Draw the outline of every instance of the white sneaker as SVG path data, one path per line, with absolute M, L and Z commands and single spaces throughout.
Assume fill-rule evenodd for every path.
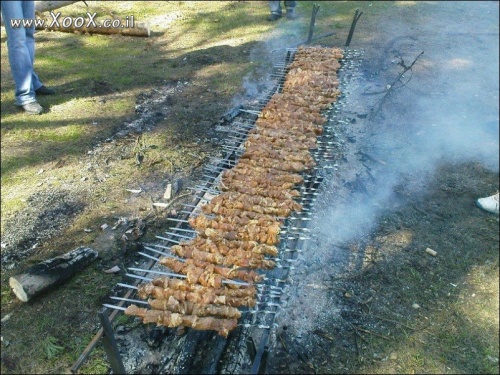
M 482 208 L 482 209 L 495 214 L 499 214 L 499 193 L 496 194 L 488 197 L 478 199 L 477 202 L 478 207 Z

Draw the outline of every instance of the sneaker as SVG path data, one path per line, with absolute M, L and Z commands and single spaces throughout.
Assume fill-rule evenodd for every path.
M 280 14 L 273 13 L 268 16 L 267 20 L 273 22 L 271 21 L 275 21 L 281 18 L 283 16 Z
M 289 20 L 294 20 L 298 18 L 298 17 L 294 10 L 287 10 L 286 14 L 286 18 Z
M 38 115 L 42 113 L 43 111 L 43 107 L 41 107 L 39 103 L 35 101 L 36 102 L 32 102 L 22 105 L 21 107 L 27 114 L 34 115 Z
M 499 193 L 496 194 L 488 197 L 478 199 L 477 202 L 478 207 L 479 207 L 484 210 L 498 215 L 499 213 Z
M 35 89 L 35 94 L 38 95 L 54 95 L 56 91 L 43 85 L 41 87 L 36 90 Z

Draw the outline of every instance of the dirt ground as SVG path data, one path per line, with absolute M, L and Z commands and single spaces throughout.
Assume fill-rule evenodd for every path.
M 364 50 L 358 74 L 345 82 L 346 96 L 341 111 L 333 117 L 338 126 L 337 135 L 340 145 L 337 167 L 323 183 L 311 224 L 312 238 L 297 269 L 291 272 L 287 305 L 277 317 L 278 327 L 271 340 L 266 373 L 406 373 L 410 372 L 457 373 L 498 372 L 498 347 L 486 347 L 483 337 L 498 334 L 498 320 L 488 323 L 485 328 L 477 321 L 451 309 L 459 301 L 470 298 L 472 281 L 468 278 L 477 267 L 498 277 L 498 218 L 475 207 L 475 199 L 498 192 L 498 3 L 427 2 L 415 13 L 413 1 L 377 17 L 370 16 L 370 3 L 366 1 L 350 48 Z M 117 130 L 113 139 L 95 145 L 85 163 L 91 178 L 105 178 L 110 169 L 106 160 L 121 153 L 131 128 L 147 134 L 161 117 L 174 114 L 199 119 L 197 129 L 170 129 L 194 157 L 190 166 L 172 170 L 171 180 L 181 193 L 201 179 L 200 167 L 211 156 L 216 155 L 226 133 L 216 131 L 217 121 L 228 105 L 229 95 L 219 98 L 194 85 L 177 83 L 142 93 L 137 99 L 136 115 L 129 126 Z M 2 252 L 3 266 L 12 268 L 43 240 L 60 247 L 72 242 L 71 238 L 58 238 L 64 226 L 85 207 L 85 195 L 93 193 L 81 182 L 65 186 L 64 200 L 54 196 L 34 197 L 29 210 L 11 219 L 1 241 L 27 249 L 25 254 Z M 99 262 L 101 268 L 117 264 L 129 266 L 139 258 L 134 253 L 136 244 L 123 245 L 118 235 L 107 232 L 94 239 L 93 247 L 112 246 L 115 250 Z M 454 350 L 431 351 L 417 363 L 409 362 L 412 348 L 428 345 L 434 350 L 444 338 L 435 336 L 436 332 L 464 326 L 475 336 L 459 337 Z M 165 218 L 180 209 L 180 200 L 167 212 L 149 221 L 144 241 L 150 240 L 169 223 Z M 68 305 L 62 313 L 67 318 L 77 309 L 74 319 L 88 320 L 88 328 L 96 328 L 95 311 Z M 153 172 L 147 180 L 137 183 L 157 200 L 163 193 L 165 186 Z M 20 358 L 14 353 L 2 354 L 2 367 L 15 373 Z M 131 194 L 128 204 L 132 212 L 120 212 L 120 216 L 134 217 L 145 202 Z M 253 87 L 264 88 L 269 70 L 263 69 L 260 76 L 251 77 Z M 345 41 L 344 34 L 320 41 L 324 46 L 342 46 Z M 203 68 L 215 56 L 199 54 L 189 62 Z M 483 290 L 484 297 L 491 294 L 492 308 L 498 314 L 498 290 Z M 220 49 L 216 59 L 232 61 L 235 50 Z M 252 53 L 268 54 L 265 45 L 257 44 L 245 48 Z M 234 105 L 246 104 L 250 97 L 233 97 Z M 8 324 L 2 323 L 2 336 L 12 337 Z M 477 361 L 460 354 L 471 349 L 477 354 Z M 424 252 L 427 247 L 437 251 L 435 258 Z M 210 100 L 194 101 L 200 94 L 209 95 Z M 449 310 L 450 317 L 441 321 L 443 310 Z M 400 73 L 413 62 L 414 66 L 401 77 Z M 280 59 L 279 52 L 268 55 L 270 59 Z M 60 290 L 53 297 L 63 297 L 66 292 Z M 71 293 L 78 289 L 78 284 L 69 286 Z M 127 228 L 137 226 L 137 222 L 130 222 Z M 107 90 L 104 84 L 94 90 Z M 277 35 L 270 35 L 269 46 Z
M 394 22 L 370 19 L 369 15 L 359 23 L 353 48 L 362 47 L 365 51 L 360 77 L 347 84 L 348 96 L 340 113 L 339 136 L 344 144 L 338 170 L 330 176 L 319 199 L 317 215 L 310 225 L 315 235 L 303 257 L 303 266 L 292 272 L 290 300 L 277 320 L 279 327 L 272 346 L 267 373 L 407 373 L 418 372 L 457 373 L 498 372 L 498 361 L 494 357 L 491 369 L 465 358 L 459 351 L 488 352 L 487 345 L 471 338 L 457 342 L 456 351 L 438 345 L 440 339 L 427 329 L 429 325 L 441 325 L 440 329 L 453 332 L 465 317 L 455 318 L 452 307 L 459 294 L 454 285 L 463 284 L 474 267 L 498 267 L 498 217 L 492 217 L 476 208 L 474 202 L 477 197 L 498 191 L 498 102 L 498 74 L 491 70 L 497 68 L 498 49 L 490 49 L 499 37 L 486 29 L 498 4 L 483 4 L 477 7 L 457 3 L 447 4 L 440 3 L 409 20 L 405 8 L 399 14 L 383 15 Z M 429 345 L 420 364 L 414 363 L 409 357 L 402 358 L 413 345 Z M 397 76 L 417 58 L 414 68 L 400 82 L 394 83 Z M 438 322 L 441 310 L 447 310 L 452 315 L 443 322 Z M 450 264 L 440 264 L 440 258 L 457 258 Z M 439 253 L 435 258 L 424 252 L 429 247 Z M 386 101 L 382 92 L 390 90 L 388 85 L 395 86 Z M 479 21 L 464 26 L 463 17 Z M 475 325 L 470 319 L 465 325 Z M 490 295 L 499 294 L 496 288 Z M 498 312 L 498 298 L 494 307 Z

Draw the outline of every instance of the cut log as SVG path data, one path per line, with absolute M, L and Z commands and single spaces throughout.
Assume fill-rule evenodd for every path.
M 39 30 L 57 31 L 61 32 L 74 33 L 103 34 L 105 35 L 118 34 L 126 36 L 150 37 L 150 31 L 149 27 L 145 26 L 132 27 L 128 28 L 111 27 L 107 28 L 103 27 L 59 27 L 54 26 L 50 27 L 45 27 L 37 26 L 36 29 Z
M 76 1 L 35 1 L 35 12 L 41 12 L 50 11 L 64 7 L 80 1 L 82 0 L 78 0 Z M 0 24 L 4 27 L 4 23 L 2 18 L 0 14 Z
M 42 12 L 49 11 L 61 8 L 72 4 L 77 2 L 79 1 L 35 1 L 35 11 L 38 12 Z
M 9 284 L 15 294 L 21 301 L 26 302 L 35 296 L 62 283 L 70 278 L 76 273 L 80 271 L 98 257 L 98 252 L 90 248 L 82 247 L 57 257 L 46 260 L 31 267 L 23 273 L 10 277 Z

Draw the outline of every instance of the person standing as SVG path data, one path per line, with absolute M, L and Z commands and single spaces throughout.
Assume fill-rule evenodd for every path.
M 29 26 L 21 24 L 19 27 L 13 27 L 10 20 L 35 20 L 35 6 L 34 1 L 1 1 L 1 10 L 7 36 L 7 40 L 8 54 L 10 66 L 15 85 L 15 99 L 16 105 L 20 107 L 28 114 L 41 114 L 43 109 L 37 101 L 36 95 L 54 95 L 55 91 L 43 85 L 38 76 L 34 70 L 35 48 L 35 42 L 34 38 L 35 26 L 34 22 Z
M 269 5 L 271 13 L 268 18 L 269 21 L 275 21 L 281 18 L 282 16 L 282 10 L 281 6 L 280 1 L 269 1 Z M 289 19 L 296 19 L 297 17 L 296 13 L 295 12 L 296 1 L 284 1 L 284 3 L 286 10 L 286 18 Z

